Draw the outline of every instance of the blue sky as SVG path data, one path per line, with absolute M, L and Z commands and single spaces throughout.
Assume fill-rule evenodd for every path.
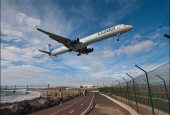
M 129 73 L 135 77 L 143 73 L 133 65 L 137 64 L 148 71 L 168 62 L 169 62 L 169 41 L 161 35 L 165 33 L 169 33 L 169 0 L 124 0 L 85 0 L 87 1 L 79 0 L 50 0 L 46 1 L 38 0 L 1 0 L 1 85 L 8 85 L 41 84 L 51 84 L 51 86 L 72 85 L 78 85 L 91 84 L 96 85 L 109 84 L 116 80 L 123 82 L 122 77 L 123 77 L 129 80 L 125 73 Z M 47 45 L 50 42 L 56 49 L 62 45 L 50 39 L 45 35 L 36 30 L 35 25 L 37 25 L 41 28 L 48 31 L 71 39 L 77 38 L 81 38 L 118 24 L 129 24 L 135 26 L 132 30 L 122 35 L 119 42 L 116 41 L 114 37 L 88 46 L 94 48 L 94 52 L 88 55 L 77 56 L 75 52 L 66 53 L 57 57 L 50 57 L 38 51 L 39 49 L 48 50 Z

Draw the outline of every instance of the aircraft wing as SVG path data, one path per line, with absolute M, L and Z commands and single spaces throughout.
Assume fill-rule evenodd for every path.
M 38 30 L 42 32 L 42 33 L 46 34 L 51 38 L 56 41 L 63 44 L 64 45 L 69 48 L 68 42 L 71 41 L 70 39 L 57 35 L 54 34 L 43 30 L 38 28 L 36 25 L 37 29 Z

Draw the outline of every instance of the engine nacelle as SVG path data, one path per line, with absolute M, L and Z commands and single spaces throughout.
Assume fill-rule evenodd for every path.
M 68 43 L 69 45 L 73 45 L 78 43 L 79 42 L 79 38 L 75 38 L 77 39 L 72 40 L 69 42 Z
M 90 53 L 94 51 L 94 49 L 92 48 L 87 48 L 86 51 L 86 53 Z

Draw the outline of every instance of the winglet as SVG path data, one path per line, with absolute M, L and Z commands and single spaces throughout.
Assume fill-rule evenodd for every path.
M 37 24 L 36 27 L 37 28 L 35 29 L 40 30 L 42 29 L 38 28 Z
M 36 26 L 37 31 L 39 29 L 37 25 Z

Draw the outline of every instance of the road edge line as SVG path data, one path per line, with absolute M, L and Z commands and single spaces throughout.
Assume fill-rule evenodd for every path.
M 92 103 L 93 105 L 92 101 L 93 103 L 94 98 L 94 94 L 92 98 L 92 99 L 88 107 L 89 108 L 85 108 L 87 109 L 80 115 L 86 115 L 93 107 Z M 91 104 L 92 106 L 90 109 Z

